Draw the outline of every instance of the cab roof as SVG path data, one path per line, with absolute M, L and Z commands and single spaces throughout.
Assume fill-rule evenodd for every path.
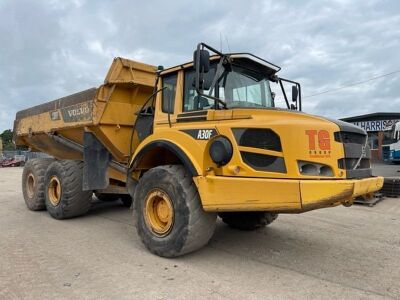
M 239 61 L 251 67 L 255 68 L 260 69 L 268 75 L 272 75 L 276 73 L 282 68 L 265 60 L 253 54 L 249 53 L 228 53 L 224 55 L 231 57 L 230 58 L 234 61 Z M 184 69 L 189 68 L 193 66 L 193 61 L 192 61 L 165 69 L 160 73 L 162 75 L 179 70 L 180 69 Z M 220 55 L 212 55 L 209 60 L 216 60 L 220 58 Z

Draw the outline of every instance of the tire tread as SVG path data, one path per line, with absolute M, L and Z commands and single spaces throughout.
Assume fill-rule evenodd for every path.
M 55 219 L 67 219 L 85 214 L 90 209 L 92 197 L 92 191 L 83 191 L 82 186 L 83 162 L 76 160 L 60 160 L 52 163 L 49 167 L 46 173 L 46 182 L 49 182 L 51 176 L 53 176 L 56 172 L 56 176 L 60 176 L 62 194 L 60 204 L 55 207 L 51 204 L 46 193 L 46 205 L 49 212 Z
M 27 206 L 30 210 L 35 211 L 43 210 L 46 208 L 45 201 L 45 173 L 48 166 L 55 160 L 52 158 L 34 158 L 36 159 L 31 159 L 27 161 L 24 167 L 22 177 L 22 187 L 24 199 Z M 27 196 L 26 185 L 26 180 L 29 173 L 33 174 L 35 178 L 36 192 L 33 199 L 31 199 Z
M 135 207 L 134 212 L 139 223 L 140 217 L 137 211 L 141 209 L 140 203 L 141 199 L 137 199 L 140 192 L 143 187 L 145 182 L 152 181 L 157 176 L 166 176 L 175 192 L 178 198 L 184 199 L 184 202 L 187 207 L 184 211 L 183 219 L 188 219 L 187 224 L 178 226 L 185 226 L 179 229 L 180 235 L 185 237 L 183 245 L 173 245 L 167 249 L 154 246 L 152 243 L 152 238 L 144 232 L 144 229 L 138 224 L 137 229 L 142 241 L 151 252 L 160 256 L 167 257 L 174 257 L 183 255 L 199 249 L 208 243 L 214 232 L 216 223 L 216 213 L 209 213 L 204 211 L 201 202 L 197 188 L 193 181 L 192 177 L 182 165 L 167 165 L 156 167 L 145 173 L 139 182 L 135 192 L 135 198 L 134 203 Z

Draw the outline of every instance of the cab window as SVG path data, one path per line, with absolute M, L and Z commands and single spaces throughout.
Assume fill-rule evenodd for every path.
M 198 110 L 209 109 L 213 104 L 213 100 L 209 99 L 205 97 L 198 96 L 195 87 L 194 83 L 195 79 L 195 69 L 190 69 L 185 71 L 184 80 L 184 104 L 183 111 L 194 111 Z M 204 80 L 208 82 L 208 85 L 210 85 L 215 73 L 215 68 L 212 67 L 208 73 L 204 74 Z M 208 94 L 208 90 L 203 91 Z
M 167 75 L 162 78 L 162 85 L 164 89 L 163 88 L 162 95 L 162 112 L 166 113 L 170 112 L 169 113 L 173 114 L 174 112 L 175 96 L 176 92 L 177 78 L 177 73 Z
M 204 94 L 218 98 L 225 102 L 227 108 L 259 108 L 274 107 L 274 103 L 270 88 L 268 76 L 264 74 L 234 63 L 229 69 L 225 69 L 215 81 L 215 87 L 210 91 L 211 86 L 213 82 L 216 69 L 216 64 L 210 66 L 209 72 L 204 75 Z M 184 104 L 183 111 L 192 111 L 210 109 L 215 108 L 215 101 L 205 96 L 198 96 L 194 86 L 195 72 L 192 68 L 185 71 L 184 82 Z

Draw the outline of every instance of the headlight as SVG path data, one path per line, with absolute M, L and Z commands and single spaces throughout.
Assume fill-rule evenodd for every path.
M 332 168 L 326 165 L 312 162 L 304 161 L 298 161 L 299 172 L 303 175 L 316 176 L 333 176 L 333 173 Z
M 210 146 L 209 150 L 209 154 L 213 162 L 219 166 L 222 166 L 227 164 L 231 159 L 233 154 L 233 150 L 231 142 L 226 137 L 222 136 L 221 136 L 214 139 L 213 140 Z

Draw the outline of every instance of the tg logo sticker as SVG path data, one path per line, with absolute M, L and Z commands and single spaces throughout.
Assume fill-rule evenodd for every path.
M 330 137 L 329 132 L 326 130 L 305 130 L 305 133 L 308 137 L 308 145 L 310 157 L 317 158 L 325 158 L 330 157 L 331 148 Z

